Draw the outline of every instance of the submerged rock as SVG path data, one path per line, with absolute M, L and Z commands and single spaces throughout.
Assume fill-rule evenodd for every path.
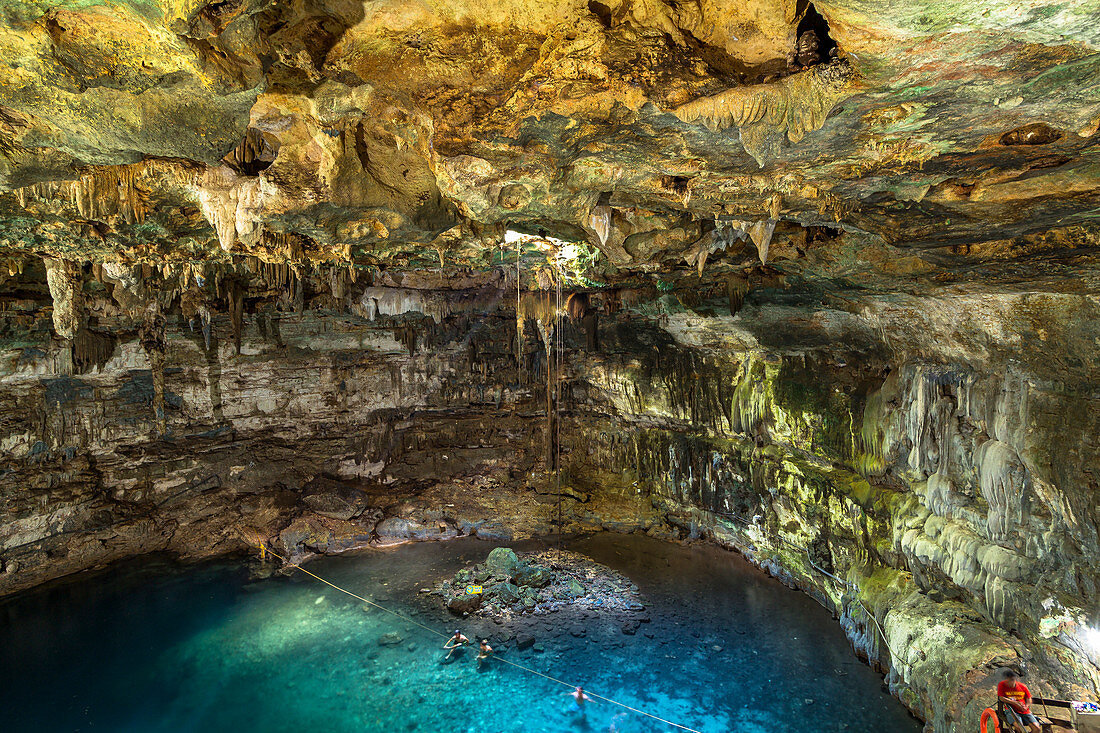
M 395 646 L 400 644 L 405 640 L 398 632 L 392 631 L 383 634 L 378 639 L 377 643 L 381 646 Z

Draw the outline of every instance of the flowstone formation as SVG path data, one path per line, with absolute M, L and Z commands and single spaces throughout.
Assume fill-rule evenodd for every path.
M 578 553 L 557 549 L 519 555 L 509 548 L 500 547 L 491 551 L 485 562 L 457 572 L 454 577 L 443 581 L 430 590 L 443 598 L 448 609 L 460 616 L 474 614 L 484 617 L 504 619 L 523 614 L 543 615 L 567 608 L 611 613 L 643 611 L 644 607 L 636 586 L 620 574 Z M 640 621 L 628 620 L 624 622 L 624 633 L 634 633 Z
M 1070 699 L 1100 697 L 1100 395 L 1100 29 L 1097 0 L 951 1 L 646 0 L 187 2 L 164 6 L 112 0 L 10 4 L 0 20 L 0 480 L 0 594 L 140 553 L 165 551 L 188 558 L 254 550 L 260 540 L 297 562 L 318 553 L 466 536 L 502 542 L 599 529 L 723 543 L 834 611 L 861 656 L 885 672 L 890 689 L 937 732 L 973 731 L 999 668 L 1027 668 L 1032 691 Z

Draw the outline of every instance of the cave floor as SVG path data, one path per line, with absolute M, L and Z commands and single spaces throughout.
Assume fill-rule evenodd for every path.
M 567 688 L 509 666 L 491 663 L 478 672 L 471 649 L 442 665 L 441 641 L 424 630 L 347 597 L 301 574 L 256 579 L 257 564 L 220 562 L 181 568 L 147 557 L 7 599 L 0 606 L 0 668 L 11 671 L 0 691 L 7 731 L 359 731 L 660 731 L 672 728 L 605 703 L 591 705 L 584 717 L 572 711 Z M 918 731 L 922 726 L 883 690 L 881 678 L 858 660 L 830 615 L 805 595 L 782 586 L 735 555 L 707 546 L 678 546 L 642 536 L 603 533 L 571 541 L 567 546 L 623 573 L 638 586 L 647 609 L 635 634 L 625 633 L 621 618 L 586 609 L 500 621 L 456 618 L 420 589 L 486 556 L 495 544 L 474 540 L 426 543 L 315 560 L 308 569 L 440 631 L 459 627 L 469 636 L 487 636 L 504 657 L 700 731 Z M 522 552 L 543 546 L 532 540 L 509 545 Z M 520 651 L 516 636 L 533 635 L 535 644 Z

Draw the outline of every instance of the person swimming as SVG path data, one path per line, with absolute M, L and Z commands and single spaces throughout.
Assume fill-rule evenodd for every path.
M 486 659 L 493 653 L 493 649 L 489 644 L 487 639 L 481 639 L 479 646 L 479 650 L 477 658 L 477 665 L 479 669 L 485 659 Z
M 443 649 L 449 650 L 443 661 L 447 661 L 454 654 L 456 650 L 465 645 L 469 644 L 470 640 L 458 630 L 456 629 L 452 635 L 443 646 Z
M 584 711 L 583 704 L 587 702 L 592 702 L 592 698 L 587 695 L 579 685 L 572 692 L 568 693 L 574 699 L 574 710 L 583 714 Z

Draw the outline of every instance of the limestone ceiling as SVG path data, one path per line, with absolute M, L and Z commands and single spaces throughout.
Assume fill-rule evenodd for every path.
M 590 242 L 602 252 L 604 277 L 675 267 L 701 272 L 715 265 L 736 269 L 765 259 L 802 274 L 872 273 L 889 279 L 944 271 L 1006 277 L 1006 261 L 1048 276 L 1052 266 L 1091 268 L 1100 208 L 1100 0 L 1014 2 L 983 0 L 789 2 L 785 0 L 425 0 L 129 3 L 76 0 L 64 3 L 5 2 L 0 46 L 0 246 L 9 258 L 25 253 L 108 262 L 224 261 L 245 252 L 272 261 L 490 265 L 508 227 Z M 808 254 L 820 237 L 806 226 L 848 232 Z

